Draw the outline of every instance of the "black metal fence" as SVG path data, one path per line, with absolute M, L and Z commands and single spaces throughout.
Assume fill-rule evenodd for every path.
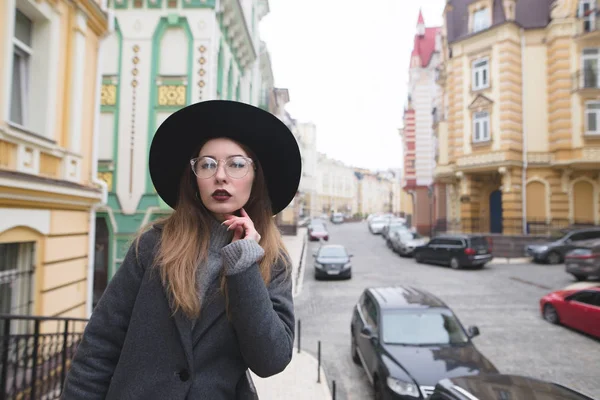
M 492 221 L 488 218 L 484 217 L 479 217 L 475 218 L 465 218 L 458 220 L 438 219 L 433 226 L 432 236 L 442 233 L 451 232 L 476 233 L 511 234 L 523 234 L 539 236 L 545 236 L 552 235 L 564 230 L 591 227 L 597 226 L 593 221 L 583 220 L 575 220 L 572 222 L 567 219 L 553 219 L 549 221 L 545 219 L 527 219 L 526 224 L 526 230 L 523 229 L 523 220 L 520 218 L 504 218 L 498 221 Z
M 0 399 L 13 400 L 46 400 L 59 399 L 68 368 L 83 334 L 87 319 L 9 315 L 0 315 Z

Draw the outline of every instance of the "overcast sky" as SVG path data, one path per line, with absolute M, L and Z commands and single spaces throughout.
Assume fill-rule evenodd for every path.
M 421 7 L 427 27 L 441 25 L 444 0 L 269 0 L 271 11 L 263 20 L 260 27 L 263 40 L 267 43 L 271 55 L 276 87 L 289 88 L 291 101 L 286 108 L 292 117 L 302 122 L 313 121 L 317 127 L 317 147 L 319 151 L 353 166 L 375 169 L 402 167 L 402 146 L 398 131 L 402 124 L 402 113 L 406 98 L 406 83 L 408 79 L 408 69 L 419 9 Z

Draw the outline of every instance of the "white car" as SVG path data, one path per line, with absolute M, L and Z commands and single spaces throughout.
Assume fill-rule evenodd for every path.
M 373 234 L 381 234 L 382 231 L 384 227 L 388 224 L 389 220 L 390 219 L 386 218 L 377 217 L 375 218 L 374 218 L 368 223 L 369 227 L 369 231 Z

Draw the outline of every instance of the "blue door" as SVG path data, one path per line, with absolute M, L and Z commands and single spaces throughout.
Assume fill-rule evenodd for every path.
M 502 199 L 502 194 L 500 190 L 496 190 L 491 193 L 489 199 L 490 225 L 490 233 L 502 233 L 503 229 Z

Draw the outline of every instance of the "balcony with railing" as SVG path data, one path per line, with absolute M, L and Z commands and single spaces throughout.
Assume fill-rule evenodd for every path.
M 585 68 L 577 71 L 573 74 L 572 79 L 572 91 L 585 91 L 596 90 L 600 89 L 600 67 L 598 68 Z
M 0 399 L 13 400 L 34 400 L 41 399 L 48 400 L 59 399 L 70 363 L 81 340 L 87 319 L 23 316 L 16 315 L 0 315 Z
M 576 38 L 586 38 L 597 35 L 600 37 L 600 7 L 592 1 L 585 1 L 581 10 L 578 11 L 577 21 Z

